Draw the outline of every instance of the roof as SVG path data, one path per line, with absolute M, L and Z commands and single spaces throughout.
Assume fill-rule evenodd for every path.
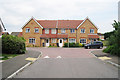
M 88 35 L 88 38 L 99 38 L 99 36 L 97 35 Z
M 22 37 L 23 36 L 22 32 L 19 32 L 18 37 Z
M 84 21 L 82 20 L 37 20 L 38 23 L 45 28 L 68 28 L 69 25 L 69 28 L 76 28 Z
M 42 29 L 45 28 L 69 28 L 67 27 L 71 28 L 75 28 L 77 29 L 87 20 L 88 20 L 98 29 L 94 23 L 87 17 L 86 19 L 82 20 L 37 20 L 33 17 L 22 27 L 22 29 L 25 25 L 29 24 L 27 23 L 29 22 L 33 19 Z
M 11 35 L 18 36 L 20 32 L 12 32 Z
M 0 17 L 0 31 L 1 33 L 4 29 L 4 32 L 6 30 L 4 25 Z
M 43 34 L 39 37 L 42 38 L 68 38 L 68 35 L 66 34 Z

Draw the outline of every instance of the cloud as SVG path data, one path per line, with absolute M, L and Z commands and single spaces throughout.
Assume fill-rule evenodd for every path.
M 9 32 L 13 31 L 19 31 L 19 30 L 25 22 L 27 22 L 31 16 L 33 16 L 37 19 L 83 19 L 88 16 L 90 17 L 92 21 L 98 25 L 100 33 L 101 32 L 106 32 L 108 27 L 109 29 L 114 30 L 113 29 L 110 23 L 113 21 L 111 20 L 117 19 L 117 2 L 120 0 L 0 0 L 1 5 L 0 10 L 0 15 L 2 18 L 4 22 L 7 26 L 6 27 L 8 28 Z M 15 27 L 16 30 L 13 29 L 13 27 Z M 106 29 L 104 28 L 105 26 L 106 28 Z M 111 30 L 107 30 L 109 31 Z M 110 25 L 110 28 L 109 27 Z

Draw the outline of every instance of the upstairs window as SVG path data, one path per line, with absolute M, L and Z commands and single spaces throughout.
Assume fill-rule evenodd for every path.
M 33 43 L 34 45 L 35 41 L 35 38 L 29 38 L 29 43 Z
M 70 31 L 71 33 L 75 33 L 75 29 L 71 29 Z
M 80 39 L 80 43 L 84 44 L 85 42 L 86 44 L 86 39 Z
M 65 33 L 65 29 L 61 29 L 61 33 Z
M 56 34 L 56 29 L 52 29 L 52 34 Z
M 85 33 L 85 29 L 81 29 L 81 33 Z
M 45 34 L 49 34 L 49 29 L 45 29 Z
M 30 28 L 26 28 L 26 31 L 27 33 L 30 32 Z
M 39 32 L 39 28 L 35 28 L 35 33 L 38 33 Z
M 94 33 L 94 29 L 90 29 L 90 33 Z

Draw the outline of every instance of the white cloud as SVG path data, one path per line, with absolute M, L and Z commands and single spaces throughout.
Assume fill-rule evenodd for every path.
M 17 31 L 19 31 L 19 30 L 30 17 L 33 16 L 38 19 L 83 19 L 87 16 L 89 16 L 92 20 L 93 21 L 98 25 L 100 33 L 101 32 L 106 32 L 108 27 L 109 31 L 113 29 L 110 23 L 113 21 L 111 20 L 117 19 L 117 2 L 120 0 L 0 0 L 1 5 L 0 10 L 0 15 L 5 22 L 3 22 L 9 26 L 9 25 L 12 27 L 6 27 L 9 28 L 14 27 L 18 27 Z M 11 31 L 16 31 L 12 29 L 7 29 Z

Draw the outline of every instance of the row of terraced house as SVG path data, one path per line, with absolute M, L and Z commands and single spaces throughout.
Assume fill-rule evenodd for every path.
M 82 20 L 36 20 L 36 19 L 32 17 L 22 28 L 22 35 L 25 39 L 26 41 L 26 45 L 29 46 L 33 46 L 31 45 L 43 47 L 44 46 L 51 46 L 49 45 L 54 46 L 52 45 L 61 47 L 65 44 L 64 43 L 70 42 L 68 43 L 80 43 L 84 44 L 88 43 L 92 41 L 95 41 L 99 39 L 99 37 L 97 33 L 98 33 L 98 29 L 94 23 L 87 17 L 86 19 Z

